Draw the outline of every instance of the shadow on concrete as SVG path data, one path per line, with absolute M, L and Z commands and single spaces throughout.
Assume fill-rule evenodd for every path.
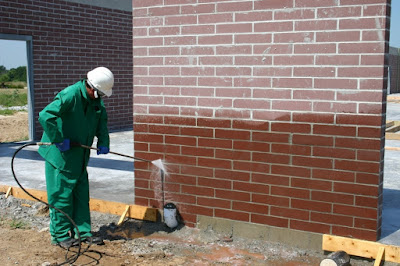
M 400 190 L 390 189 L 383 189 L 383 200 L 382 225 L 383 223 L 381 238 L 382 239 L 400 230 Z

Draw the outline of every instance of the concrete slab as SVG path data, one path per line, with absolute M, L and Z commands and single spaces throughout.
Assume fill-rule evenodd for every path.
M 132 159 L 111 154 L 103 155 L 97 155 L 96 151 L 92 149 L 88 169 L 90 188 L 90 196 L 94 198 L 125 203 L 130 204 L 134 204 L 134 164 Z M 39 146 L 29 146 L 18 153 L 14 161 L 14 167 L 17 178 L 24 187 L 32 189 L 46 190 L 44 166 L 44 160 L 37 152 Z M 17 186 L 12 174 L 11 167 L 11 160 L 15 151 L 26 142 L 19 143 L 4 143 L 0 144 L 0 184 L 4 185 Z M 133 131 L 124 131 L 122 132 L 115 132 L 110 134 L 110 150 L 119 153 L 133 156 Z M 97 146 L 94 142 L 93 147 Z

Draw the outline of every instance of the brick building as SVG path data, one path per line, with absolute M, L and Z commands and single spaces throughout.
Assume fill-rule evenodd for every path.
M 67 1 L 57 0 L 46 1 L 42 0 L 5 0 L 0 2 L 0 39 L 23 40 L 28 42 L 29 55 L 31 108 L 30 112 L 31 132 L 31 139 L 40 139 L 42 129 L 37 120 L 38 114 L 54 97 L 59 91 L 85 77 L 87 72 L 97 66 L 105 66 L 111 69 L 115 76 L 115 85 L 112 97 L 105 99 L 105 104 L 108 111 L 110 130 L 132 128 L 132 78 L 132 4 L 130 0 L 116 1 L 94 0 L 96 1 L 71 0 Z
M 390 0 L 278 0 L 243 1 L 227 0 L 150 0 L 117 1 L 51 0 L 6 0 L 0 2 L 0 38 L 23 38 L 31 45 L 33 116 L 36 121 L 38 112 L 49 102 L 59 90 L 83 77 L 88 70 L 98 65 L 108 66 L 116 75 L 115 94 L 106 101 L 111 129 L 129 128 L 134 121 L 135 156 L 151 159 L 163 158 L 167 162 L 168 172 L 162 194 L 159 175 L 144 163 L 135 163 L 135 204 L 161 207 L 161 198 L 176 204 L 187 225 L 212 228 L 229 233 L 285 242 L 297 245 L 320 248 L 321 234 L 326 233 L 372 240 L 379 239 L 381 227 L 385 109 L 388 69 Z M 35 121 L 34 133 L 39 136 L 41 129 Z
M 311 0 L 249 1 L 145 1 L 133 0 L 134 89 L 134 127 L 135 155 L 152 159 L 163 156 L 169 168 L 169 175 L 164 182 L 164 195 L 166 202 L 174 202 L 188 225 L 218 228 L 229 233 L 247 235 L 320 248 L 321 234 L 325 233 L 374 240 L 379 239 L 381 228 L 385 106 L 387 83 L 390 0 L 336 0 L 316 1 Z M 136 163 L 136 204 L 160 207 L 160 179 L 144 164 Z

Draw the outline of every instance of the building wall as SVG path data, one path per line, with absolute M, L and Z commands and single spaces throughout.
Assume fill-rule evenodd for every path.
M 126 3 L 131 4 L 130 0 L 120 1 L 122 8 L 117 5 L 112 8 L 103 7 L 99 1 L 67 1 L 55 0 L 49 1 L 39 0 L 35 1 L 23 0 L 5 0 L 0 2 L 0 34 L 26 35 L 32 36 L 33 52 L 34 117 L 36 128 L 36 138 L 40 138 L 42 129 L 37 120 L 38 114 L 54 97 L 59 91 L 85 77 L 88 71 L 98 66 L 106 66 L 115 74 L 115 84 L 112 97 L 104 99 L 109 117 L 109 130 L 115 130 L 127 128 L 132 128 L 133 121 L 132 114 L 133 91 L 132 86 L 133 67 L 132 62 L 132 12 L 127 10 Z
M 134 88 L 134 135 L 136 156 L 154 160 L 160 158 L 165 160 L 168 172 L 163 184 L 156 168 L 143 163 L 135 162 L 135 204 L 160 207 L 165 202 L 175 202 L 187 225 L 195 226 L 199 216 L 206 216 L 301 231 L 349 236 L 371 240 L 379 238 L 381 225 L 384 142 L 384 122 L 387 81 L 387 69 L 389 0 L 351 0 L 209 1 L 195 0 L 189 1 L 133 0 Z
M 389 61 L 390 81 L 390 93 L 400 93 L 400 48 L 392 47 L 390 47 L 389 52 Z

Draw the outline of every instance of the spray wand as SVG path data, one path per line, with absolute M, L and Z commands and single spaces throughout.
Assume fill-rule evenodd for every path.
M 133 159 L 145 162 L 152 163 L 156 161 L 152 161 L 145 159 L 128 155 L 115 152 L 109 151 L 110 154 L 112 154 L 116 155 Z M 74 147 L 80 147 L 88 149 L 96 150 L 100 150 L 97 148 L 89 146 L 74 142 L 71 142 L 71 146 Z M 55 143 L 41 142 L 40 142 L 35 143 L 39 146 L 49 146 L 54 144 Z

